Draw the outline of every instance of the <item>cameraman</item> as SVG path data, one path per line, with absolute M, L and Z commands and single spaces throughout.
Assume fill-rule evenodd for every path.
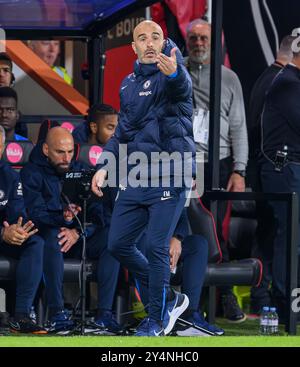
M 300 197 L 300 105 L 299 101 L 300 91 L 300 52 L 292 48 L 293 52 L 293 59 L 276 77 L 266 97 L 262 119 L 262 156 L 261 177 L 263 192 L 296 192 Z M 270 202 L 276 222 L 277 228 L 277 232 L 274 240 L 273 251 L 272 274 L 272 284 L 273 296 L 277 306 L 280 320 L 284 321 L 285 316 L 284 312 L 286 307 L 286 244 L 287 218 L 286 203 L 278 202 Z M 298 274 L 298 287 L 300 282 Z M 300 249 L 298 242 L 298 252 Z
M 73 203 L 65 206 L 61 197 L 62 182 L 66 172 L 73 170 L 80 170 L 86 168 L 81 163 L 73 161 L 74 149 L 74 143 L 72 135 L 65 129 L 60 127 L 53 127 L 48 133 L 41 152 L 39 146 L 35 147 L 40 151 L 35 151 L 31 155 L 29 164 L 24 168 L 21 174 L 24 190 L 25 203 L 45 242 L 44 270 L 45 286 L 49 312 L 49 318 L 54 331 L 73 329 L 74 324 L 69 315 L 64 309 L 64 303 L 62 290 L 63 284 L 64 262 L 64 256 L 73 256 L 80 253 L 80 235 L 74 215 L 81 212 L 81 207 Z M 94 201 L 88 208 L 87 218 L 93 222 L 93 226 L 87 228 L 87 256 L 91 258 L 98 258 L 97 274 L 98 288 L 98 307 L 96 319 L 96 324 L 111 333 L 118 333 L 121 329 L 112 316 L 112 308 L 119 271 L 119 263 L 107 252 L 107 238 L 108 228 L 105 222 L 105 212 L 102 202 Z

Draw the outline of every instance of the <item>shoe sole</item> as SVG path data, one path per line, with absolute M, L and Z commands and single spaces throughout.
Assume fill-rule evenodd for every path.
M 192 327 L 191 327 L 184 330 L 178 330 L 175 332 L 177 336 L 187 337 L 190 336 L 197 336 L 210 337 L 215 336 L 196 329 Z
M 238 320 L 234 320 L 226 319 L 228 323 L 231 323 L 236 324 L 241 323 L 247 320 L 247 315 L 243 315 L 245 316 L 243 318 Z
M 164 335 L 168 335 L 170 333 L 174 326 L 178 318 L 187 308 L 189 304 L 189 300 L 187 296 L 186 295 L 182 295 L 184 296 L 184 300 L 182 304 L 178 307 L 175 308 L 174 312 L 172 311 L 171 313 L 169 322 L 167 326 L 164 330 Z
M 225 331 L 223 330 L 216 331 L 212 331 L 198 325 L 196 325 L 186 320 L 179 318 L 177 320 L 177 325 L 180 325 L 187 328 L 185 330 L 188 328 L 193 329 L 200 332 L 200 334 L 198 335 L 204 334 L 208 336 L 221 336 L 225 334 Z M 176 332 L 179 331 L 185 331 L 183 330 L 176 330 Z

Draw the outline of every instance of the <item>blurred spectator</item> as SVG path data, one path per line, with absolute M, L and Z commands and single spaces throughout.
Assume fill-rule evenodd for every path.
M 249 159 L 247 173 L 247 181 L 249 186 L 256 192 L 262 192 L 260 176 L 260 168 L 259 159 L 261 152 L 261 116 L 263 109 L 266 94 L 274 79 L 286 64 L 292 60 L 293 55 L 291 47 L 292 43 L 296 38 L 287 34 L 282 40 L 274 62 L 262 73 L 256 82 L 252 90 L 249 103 L 248 129 L 249 143 Z M 269 306 L 272 304 L 270 291 L 270 286 L 272 278 L 272 272 L 273 242 L 275 234 L 275 224 L 272 209 L 265 201 L 256 201 L 256 208 L 257 223 L 256 238 L 257 243 L 255 243 L 252 255 L 261 259 L 263 264 L 263 275 L 261 283 L 259 287 L 253 287 L 251 290 L 251 311 L 256 314 L 260 312 L 263 306 Z
M 31 221 L 27 221 L 27 217 L 24 205 L 22 190 L 18 174 L 14 171 L 5 163 L 1 159 L 5 143 L 5 132 L 2 126 L 0 126 L 0 196 L 1 200 L 0 205 L 0 253 L 6 256 L 18 259 L 16 274 L 16 300 L 14 320 L 10 323 L 10 327 L 13 332 L 40 334 L 46 334 L 47 332 L 36 324 L 30 318 L 30 312 L 38 286 L 42 278 L 43 242 L 42 238 L 36 235 L 37 229 L 34 229 L 34 225 Z
M 43 41 L 38 41 L 28 41 L 28 45 L 39 57 L 59 75 L 63 78 L 66 83 L 72 85 L 72 78 L 68 74 L 66 69 L 61 66 L 56 66 L 55 63 L 60 53 L 60 41 L 55 40 Z
M 100 103 L 92 106 L 88 112 L 87 122 L 76 127 L 73 132 L 73 136 L 75 141 L 79 143 L 98 144 L 104 146 L 107 142 L 113 135 L 115 131 L 118 121 L 118 113 L 112 106 L 105 104 L 100 104 Z
M 14 75 L 12 71 L 13 66 L 12 62 L 10 58 L 6 53 L 2 52 L 0 54 L 0 87 L 11 87 L 13 84 L 15 79 Z
M 0 90 L 0 125 L 4 128 L 6 136 L 6 140 L 28 140 L 27 138 L 16 133 L 15 130 L 16 125 L 19 118 L 18 105 L 18 97 L 16 91 L 9 87 L 2 87 Z
M 224 188 L 228 191 L 241 192 L 245 190 L 245 173 L 248 156 L 248 147 L 246 123 L 242 90 L 240 82 L 236 74 L 231 70 L 222 65 L 221 104 L 220 109 L 220 188 Z M 204 152 L 205 162 L 209 161 L 208 160 L 209 117 L 210 69 L 211 25 L 202 19 L 197 19 L 188 24 L 186 41 L 189 56 L 186 59 L 186 65 L 192 78 L 193 86 L 193 93 L 194 115 L 193 125 L 194 135 L 197 150 Z M 232 287 L 221 287 L 222 302 L 225 317 L 231 322 L 240 322 L 245 321 L 246 317 L 240 308 L 232 291 Z M 229 255 L 225 240 L 222 231 L 222 225 L 226 214 L 227 202 L 222 202 L 218 201 L 218 208 L 217 222 L 218 226 L 218 235 L 223 255 L 223 261 L 229 261 Z M 207 188 L 208 164 L 206 163 L 204 169 L 205 188 Z M 206 206 L 210 203 L 204 198 L 203 202 Z
M 260 150 L 261 114 L 262 113 L 266 94 L 271 85 L 271 84 L 275 77 L 285 65 L 291 61 L 293 56 L 291 48 L 291 44 L 296 38 L 287 34 L 282 40 L 278 51 L 276 55 L 276 60 L 263 72 L 255 83 L 250 95 L 249 106 L 248 126 L 249 148 L 249 158 L 256 157 L 260 154 Z
M 300 86 L 299 74 L 300 76 L 300 53 L 296 42 L 293 52 L 293 58 L 277 76 L 273 82 L 266 96 L 264 108 L 262 116 L 262 133 L 261 137 L 262 141 L 261 148 L 262 153 L 261 164 L 261 180 L 263 192 L 275 193 L 294 192 L 300 196 L 300 112 L 299 104 Z M 278 202 L 269 202 L 273 210 L 276 223 L 276 233 L 273 246 L 272 269 L 272 294 L 277 307 L 280 319 L 284 322 L 286 306 L 286 297 L 291 296 L 286 294 L 286 254 L 287 216 L 287 207 L 286 203 Z M 298 272 L 298 287 L 300 283 L 300 277 Z M 298 241 L 298 255 L 300 248 L 299 239 Z

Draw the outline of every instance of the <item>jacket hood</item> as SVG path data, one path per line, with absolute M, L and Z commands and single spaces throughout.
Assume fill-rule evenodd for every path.
M 32 150 L 29 159 L 30 162 L 40 166 L 51 167 L 48 162 L 47 158 L 44 154 L 42 150 L 43 142 L 41 141 L 36 144 L 36 145 Z
M 44 154 L 42 150 L 43 142 L 41 141 L 36 144 L 36 145 L 31 152 L 29 159 L 30 162 L 45 168 L 47 172 L 52 173 L 56 175 L 57 173 L 54 168 L 49 162 L 47 158 Z M 74 162 L 74 157 L 71 162 L 70 169 L 72 169 Z M 74 155 L 75 157 L 75 152 Z
M 143 64 L 138 61 L 140 60 L 136 60 L 134 66 L 134 71 L 136 75 L 142 74 L 143 75 L 149 75 L 159 71 L 157 67 L 157 63 L 147 64 Z M 184 62 L 183 56 L 177 46 L 171 39 L 167 38 L 165 41 L 165 44 L 162 51 L 166 56 L 170 57 L 171 52 L 172 48 L 176 47 L 177 48 L 176 53 L 177 63 L 179 64 L 183 64 Z

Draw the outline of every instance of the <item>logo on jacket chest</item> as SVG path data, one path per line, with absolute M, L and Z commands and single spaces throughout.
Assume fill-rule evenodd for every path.
M 147 96 L 152 94 L 152 91 L 150 90 L 146 91 L 143 91 L 139 92 L 139 96 Z M 149 81 L 148 79 L 143 85 L 143 89 L 148 89 L 150 87 L 151 83 L 150 79 Z
M 148 80 L 143 84 L 143 88 L 146 89 L 148 89 L 151 84 L 151 82 L 152 81 Z
M 2 200 L 4 198 L 5 194 L 3 190 L 0 190 L 0 200 Z

